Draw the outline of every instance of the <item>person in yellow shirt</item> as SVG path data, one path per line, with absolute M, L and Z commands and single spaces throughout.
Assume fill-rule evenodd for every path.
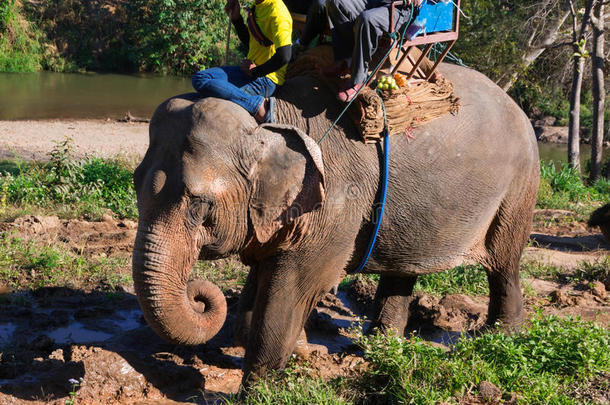
M 246 25 L 241 17 L 239 0 L 228 0 L 224 10 L 230 18 L 237 32 L 241 42 L 248 46 L 248 54 L 241 66 L 229 66 L 215 67 L 197 72 L 192 78 L 193 87 L 203 96 L 220 98 L 232 101 L 243 107 L 260 123 L 273 121 L 275 99 L 272 96 L 278 87 L 284 84 L 287 65 L 291 59 L 292 45 L 292 18 L 282 0 L 256 0 L 249 11 Z

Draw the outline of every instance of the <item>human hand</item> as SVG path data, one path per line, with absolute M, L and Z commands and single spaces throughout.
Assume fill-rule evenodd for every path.
M 239 19 L 241 17 L 240 12 L 240 5 L 239 0 L 227 0 L 227 4 L 225 6 L 225 12 L 229 17 L 231 21 L 235 21 Z
M 252 69 L 253 69 L 257 66 L 255 63 L 248 59 L 244 59 L 242 62 L 241 67 L 242 72 L 243 72 L 249 76 L 251 77 L 252 75 Z

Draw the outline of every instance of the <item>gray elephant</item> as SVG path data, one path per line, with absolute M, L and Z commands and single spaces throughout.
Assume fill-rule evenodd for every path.
M 285 125 L 258 125 L 246 111 L 227 101 L 188 95 L 172 98 L 158 107 L 150 124 L 150 146 L 134 175 L 139 211 L 139 226 L 133 254 L 133 280 L 144 317 L 156 332 L 170 342 L 193 345 L 205 342 L 216 334 L 225 320 L 226 304 L 223 295 L 213 284 L 201 281 L 188 282 L 190 271 L 197 258 L 209 260 L 237 254 L 251 269 L 240 299 L 238 337 L 246 347 L 244 380 L 284 366 L 311 311 L 321 297 L 337 283 L 342 274 L 353 272 L 362 259 L 373 231 L 380 186 L 380 145 L 362 144 L 354 126 L 344 118 L 318 146 L 317 142 L 341 110 L 332 93 L 314 79 L 301 77 L 288 81 L 278 96 L 277 120 Z M 526 116 L 502 90 L 480 73 L 452 65 L 442 65 L 442 73 L 452 81 L 463 106 L 456 116 L 446 115 L 418 129 L 412 143 L 403 135 L 391 136 L 387 204 L 376 245 L 364 272 L 380 274 L 374 324 L 403 332 L 408 318 L 408 299 L 418 276 L 443 271 L 465 262 L 481 262 L 487 270 L 490 292 L 488 324 L 518 325 L 522 320 L 522 299 L 519 277 L 519 259 L 529 235 L 539 180 L 539 158 L 534 132 Z

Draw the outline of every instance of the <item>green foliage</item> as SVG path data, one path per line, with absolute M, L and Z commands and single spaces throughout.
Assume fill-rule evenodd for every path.
M 38 244 L 33 241 L 26 241 L 4 232 L 0 234 L 0 281 L 15 288 L 25 288 L 34 289 L 49 286 L 73 286 L 75 282 L 81 286 L 89 284 L 97 285 L 101 283 L 113 288 L 122 283 L 130 281 L 129 278 L 116 271 L 117 267 L 127 267 L 126 259 L 112 258 L 88 259 L 82 256 L 74 255 L 61 248 L 42 245 Z
M 131 62 L 137 66 L 139 70 L 167 73 L 192 73 L 200 69 L 220 64 L 224 50 L 224 42 L 228 20 L 223 10 L 226 2 L 222 0 L 136 0 L 126 3 L 128 19 L 130 23 L 127 35 L 130 46 L 129 55 Z
M 0 72 L 30 72 L 37 71 L 41 66 L 43 55 L 43 50 L 39 42 L 39 33 L 35 28 L 25 21 L 20 14 L 21 10 L 14 0 L 0 0 Z
M 97 158 L 78 160 L 73 157 L 71 147 L 71 140 L 68 138 L 57 145 L 49 154 L 51 159 L 49 163 L 39 164 L 19 165 L 13 172 L 5 171 L 0 174 L 0 189 L 3 200 L 21 207 L 58 207 L 65 211 L 83 215 L 89 217 L 100 217 L 105 210 L 109 209 L 122 218 L 137 218 L 136 198 L 132 182 L 132 172 L 119 161 L 108 161 Z
M 538 208 L 562 209 L 567 209 L 582 213 L 591 211 L 592 207 L 599 205 L 603 202 L 610 200 L 610 182 L 606 179 L 602 179 L 591 186 L 585 185 L 577 172 L 566 163 L 557 164 L 551 161 L 546 163 L 541 163 L 541 175 L 537 205 Z
M 99 3 L 82 0 L 55 0 L 51 2 L 29 2 L 24 5 L 25 12 L 13 6 L 13 11 L 19 15 L 20 25 L 29 28 L 29 44 L 22 56 L 32 58 L 36 62 L 21 70 L 34 71 L 40 69 L 63 71 L 89 70 L 94 71 L 147 72 L 189 75 L 200 69 L 221 64 L 224 56 L 224 44 L 228 20 L 223 10 L 225 0 L 156 0 L 150 1 L 138 0 L 106 4 L 101 7 Z M 238 46 L 237 35 L 232 35 L 231 49 L 236 50 Z M 16 70 L 2 65 L 2 53 L 0 53 L 0 71 Z M 230 62 L 236 62 L 237 51 L 230 54 Z M 0 13 L 5 9 L 0 6 Z M 11 0 L 0 0 L 4 3 Z M 22 15 L 28 18 L 28 23 Z
M 273 405 L 277 404 L 288 405 L 317 404 L 315 405 L 340 405 L 354 403 L 348 399 L 349 394 L 339 392 L 341 387 L 340 379 L 327 382 L 302 375 L 297 370 L 289 368 L 283 372 L 277 373 L 271 378 L 259 381 L 248 389 L 247 396 L 241 401 L 234 397 L 224 400 L 228 404 L 265 405 Z
M 455 45 L 454 51 L 467 65 L 485 73 L 495 80 L 503 77 L 506 73 L 515 69 L 515 63 L 520 60 L 523 49 L 521 45 L 521 31 L 515 29 L 525 18 L 526 13 L 524 9 L 527 4 L 536 3 L 531 0 L 524 2 L 503 1 L 499 4 L 492 0 L 474 0 L 461 2 L 461 8 L 468 18 L 462 18 L 460 28 L 461 32 L 460 39 Z
M 482 381 L 488 381 L 499 387 L 507 400 L 514 391 L 521 399 L 520 403 L 535 404 L 572 404 L 583 403 L 576 398 L 578 387 L 610 371 L 610 354 L 606 349 L 610 341 L 610 332 L 592 323 L 554 317 L 544 318 L 539 314 L 530 320 L 530 324 L 517 334 L 488 333 L 472 339 L 462 338 L 449 353 L 440 348 L 428 345 L 419 338 L 403 339 L 391 334 L 366 336 L 360 333 L 359 342 L 371 364 L 371 368 L 360 380 L 361 387 L 367 393 L 381 394 L 386 403 L 434 404 L 438 401 L 457 401 Z

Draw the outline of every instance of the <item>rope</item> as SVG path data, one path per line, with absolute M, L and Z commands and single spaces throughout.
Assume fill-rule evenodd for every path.
M 395 61 L 399 60 L 399 59 L 402 49 L 405 37 L 406 31 L 411 24 L 413 20 L 414 5 L 411 1 L 410 6 L 411 10 L 410 11 L 409 21 L 405 25 L 402 32 L 397 54 L 395 60 Z M 407 0 L 403 0 L 403 4 L 407 5 L 406 4 Z
M 380 206 L 379 213 L 375 221 L 375 230 L 369 242 L 366 253 L 358 267 L 352 274 L 358 274 L 363 270 L 369 259 L 376 243 L 385 208 L 387 196 L 387 191 L 389 172 L 389 137 L 387 116 L 385 106 L 383 99 L 377 89 L 377 94 L 380 99 L 384 118 L 383 145 L 383 154 L 384 152 L 382 175 L 382 185 Z M 341 112 L 335 121 L 318 142 L 318 145 L 323 141 L 345 113 L 361 91 L 369 82 L 370 78 L 374 76 L 385 61 L 398 41 L 397 35 L 394 31 L 389 34 L 393 42 L 388 51 L 376 67 L 367 77 L 363 85 Z
M 387 190 L 389 174 L 389 136 L 385 106 L 381 97 L 378 91 L 378 96 L 380 97 L 382 109 L 384 117 L 383 152 L 382 184 L 380 206 L 377 217 L 374 221 L 375 223 L 375 230 L 369 242 L 366 253 L 358 267 L 352 274 L 358 274 L 363 270 L 369 259 L 375 246 L 383 217 L 387 198 Z
M 446 48 L 447 44 L 445 43 L 436 42 L 433 46 L 430 53 L 432 60 L 436 61 L 437 58 L 442 52 L 441 46 L 445 46 Z M 462 59 L 459 58 L 450 51 L 446 56 L 446 60 L 463 67 L 470 67 L 464 63 Z

